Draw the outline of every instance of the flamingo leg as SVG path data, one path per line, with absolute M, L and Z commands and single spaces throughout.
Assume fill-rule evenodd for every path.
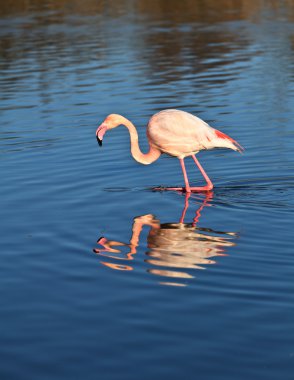
M 192 155 L 192 157 L 194 161 L 198 167 L 201 172 L 207 183 L 207 185 L 202 187 L 190 187 L 186 170 L 185 168 L 184 159 L 179 159 L 180 161 L 185 183 L 185 188 L 171 187 L 164 188 L 161 190 L 187 191 L 186 192 L 188 193 L 202 191 L 209 191 L 213 189 L 213 185 L 211 181 L 206 173 L 195 156 L 196 155 Z
M 187 193 L 190 193 L 191 191 L 189 183 L 187 174 L 184 162 L 184 161 L 185 160 L 180 158 L 180 162 L 184 178 L 185 184 L 185 189 Z
M 181 191 L 185 191 L 188 193 L 202 191 L 209 191 L 213 189 L 213 185 L 211 181 L 206 173 L 195 156 L 196 155 L 192 155 L 192 157 L 194 161 L 198 167 L 201 172 L 207 183 L 207 185 L 202 187 L 190 187 L 186 170 L 184 162 L 184 159 L 180 158 L 179 158 L 184 178 L 185 183 L 185 187 L 171 187 L 153 188 L 153 190 L 164 190 Z
M 188 179 L 187 173 L 185 168 L 184 159 L 179 158 L 183 174 L 185 183 L 185 187 L 171 187 L 155 188 L 152 190 L 164 190 L 181 191 L 185 191 L 190 194 L 191 190 Z
M 201 187 L 191 187 L 191 191 L 209 191 L 213 189 L 213 185 L 210 179 L 197 159 L 195 155 L 192 155 L 192 157 L 195 163 L 198 167 L 200 171 L 205 179 L 207 183 L 207 186 Z

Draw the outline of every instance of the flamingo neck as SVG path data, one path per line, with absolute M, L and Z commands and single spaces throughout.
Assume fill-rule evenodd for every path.
M 159 158 L 161 154 L 160 150 L 154 147 L 149 143 L 149 149 L 148 153 L 143 153 L 140 149 L 138 141 L 138 134 L 136 128 L 132 123 L 132 122 L 120 115 L 119 120 L 116 120 L 115 125 L 116 123 L 115 127 L 119 126 L 120 125 L 124 125 L 128 130 L 130 135 L 131 151 L 132 157 L 138 162 L 142 164 L 148 165 L 155 161 Z

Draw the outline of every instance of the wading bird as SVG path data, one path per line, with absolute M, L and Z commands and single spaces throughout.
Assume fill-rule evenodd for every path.
M 145 154 L 141 152 L 138 142 L 138 134 L 136 128 L 129 120 L 122 116 L 117 114 L 110 114 L 96 130 L 96 138 L 101 147 L 103 137 L 106 131 L 113 129 L 120 125 L 124 125 L 129 130 L 131 143 L 131 153 L 134 159 L 140 163 L 147 165 L 153 162 L 159 158 L 161 154 L 165 153 L 171 156 L 177 157 L 180 161 L 185 183 L 185 187 L 175 187 L 159 188 L 162 190 L 168 190 L 185 191 L 188 193 L 195 191 L 208 191 L 213 188 L 213 184 L 195 156 L 200 150 L 204 150 L 216 148 L 228 148 L 240 152 L 244 151 L 242 146 L 237 142 L 227 135 L 218 130 L 211 127 L 201 119 L 189 113 L 179 110 L 170 109 L 161 111 L 152 116 L 147 127 L 147 136 L 149 143 L 149 152 Z M 184 160 L 188 156 L 192 157 L 206 181 L 207 185 L 202 187 L 190 187 L 187 174 L 185 167 Z

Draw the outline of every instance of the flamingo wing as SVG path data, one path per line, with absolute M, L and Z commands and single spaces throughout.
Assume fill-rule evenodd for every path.
M 229 148 L 240 152 L 243 148 L 234 140 L 230 137 L 219 131 L 211 127 L 201 119 L 189 113 L 178 110 L 164 110 L 154 115 L 149 122 L 147 131 L 147 135 L 151 144 L 154 145 L 163 152 L 181 158 L 194 154 L 203 149 L 224 148 Z

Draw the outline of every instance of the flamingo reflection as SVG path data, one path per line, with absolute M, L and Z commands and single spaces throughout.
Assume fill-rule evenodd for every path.
M 104 265 L 115 270 L 120 270 L 129 271 L 134 269 L 131 262 L 138 251 L 140 235 L 144 225 L 150 228 L 147 240 L 148 252 L 146 252 L 147 257 L 144 261 L 151 266 L 147 271 L 152 274 L 168 278 L 168 281 L 159 283 L 167 285 L 184 286 L 186 284 L 174 282 L 174 279 L 189 279 L 194 277 L 193 270 L 197 269 L 202 270 L 207 265 L 215 264 L 218 256 L 226 256 L 226 249 L 235 245 L 232 240 L 238 235 L 233 232 L 223 232 L 217 231 L 207 228 L 197 227 L 203 208 L 210 205 L 213 196 L 213 192 L 208 192 L 195 213 L 192 223 L 185 223 L 184 221 L 189 204 L 190 193 L 185 193 L 185 204 L 179 222 L 173 223 L 161 223 L 154 215 L 150 214 L 135 217 L 132 227 L 132 235 L 129 243 L 111 240 L 104 237 L 99 238 L 97 242 L 101 247 L 93 249 L 94 253 L 100 256 L 104 256 L 108 260 L 100 262 Z

